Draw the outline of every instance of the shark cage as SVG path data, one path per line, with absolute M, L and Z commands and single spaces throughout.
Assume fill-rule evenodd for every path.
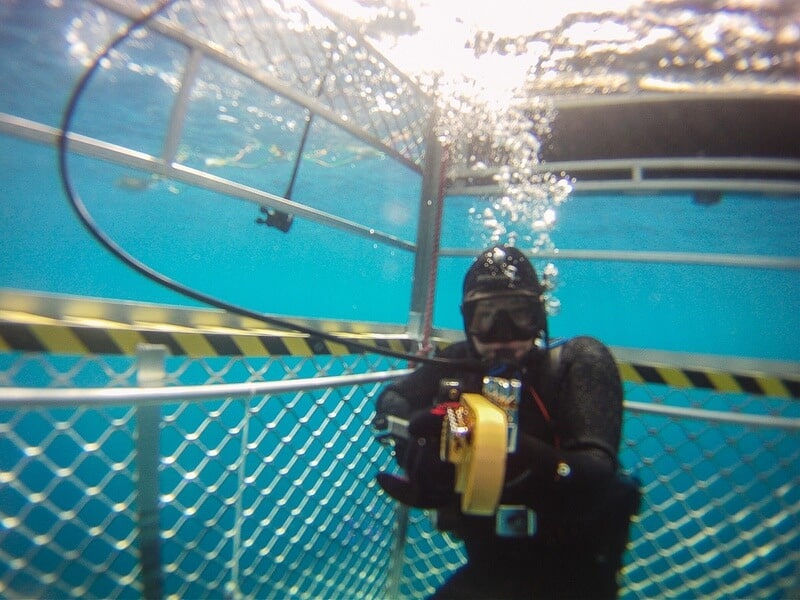
M 455 165 L 442 181 L 440 148 L 430 132 L 434 101 L 360 36 L 315 3 L 225 0 L 180 0 L 140 25 L 146 35 L 130 36 L 139 53 L 171 51 L 176 70 L 156 149 L 126 146 L 116 131 L 143 125 L 137 121 L 64 132 L 51 123 L 0 112 L 0 133 L 16 142 L 53 148 L 65 136 L 69 153 L 140 172 L 127 186 L 167 182 L 215 192 L 259 207 L 268 225 L 289 228 L 294 217 L 413 256 L 414 274 L 408 325 L 304 318 L 287 319 L 300 331 L 279 330 L 253 316 L 237 315 L 215 308 L 189 308 L 9 289 L 0 290 L 0 597 L 139 598 L 421 598 L 431 593 L 465 558 L 458 541 L 437 533 L 425 511 L 405 510 L 378 489 L 375 472 L 395 468 L 390 449 L 377 442 L 370 425 L 380 385 L 410 371 L 415 353 L 458 340 L 461 333 L 432 327 L 431 302 L 436 258 L 475 256 L 475 249 L 440 249 L 436 214 L 448 195 L 484 193 L 490 177 L 477 178 Z M 625 560 L 622 597 L 786 597 L 800 592 L 800 425 L 798 364 L 613 348 L 624 381 L 626 402 L 621 464 L 641 479 L 644 495 Z M 242 81 L 275 102 L 342 131 L 422 179 L 415 242 L 272 192 L 244 169 L 228 178 L 211 171 L 221 160 L 200 160 L 183 150 L 198 89 L 224 85 Z M 658 175 L 674 163 L 650 161 L 646 179 L 637 165 L 612 165 L 626 176 L 593 180 L 605 189 L 658 189 L 680 183 Z M 144 4 L 130 0 L 84 0 L 74 3 L 111 29 L 144 16 Z M 744 268 L 799 269 L 798 260 L 765 258 L 735 265 Z M 559 163 L 558 169 L 593 174 L 609 168 L 608 163 Z M 636 257 L 617 252 L 610 260 L 674 260 L 674 255 Z M 561 251 L 562 259 L 597 260 L 592 251 Z M 731 258 L 697 255 L 680 259 L 699 265 Z M 127 76 L 148 80 L 154 74 L 128 68 Z

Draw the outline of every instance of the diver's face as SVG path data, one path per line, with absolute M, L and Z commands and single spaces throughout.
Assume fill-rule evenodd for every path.
M 499 360 L 508 360 L 519 361 L 529 352 L 534 348 L 534 339 L 500 342 L 482 343 L 474 336 L 470 336 L 476 350 L 482 359 L 490 361 Z

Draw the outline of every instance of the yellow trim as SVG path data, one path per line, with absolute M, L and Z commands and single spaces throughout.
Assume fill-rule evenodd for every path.
M 790 393 L 786 386 L 779 379 L 760 377 L 754 377 L 760 388 L 764 391 L 766 396 L 790 397 Z
M 110 329 L 106 331 L 112 340 L 125 354 L 132 355 L 136 354 L 137 345 L 145 342 L 140 333 L 134 330 Z
M 194 333 L 185 333 L 177 332 L 172 334 L 173 339 L 183 348 L 187 355 L 194 357 L 213 356 L 217 355 L 217 353 L 208 341 L 205 336 Z
M 739 383 L 729 373 L 715 372 L 703 372 L 709 379 L 715 389 L 721 392 L 726 392 L 739 393 L 742 391 Z
M 672 387 L 679 388 L 691 388 L 695 386 L 693 384 L 688 378 L 685 373 L 675 368 L 663 367 L 656 367 L 657 372 L 660 374 L 666 384 Z
M 281 339 L 283 342 L 290 354 L 296 356 L 310 356 L 314 354 L 305 339 L 294 337 L 289 337 Z
M 388 339 L 389 345 L 388 343 L 390 349 L 396 352 L 405 352 L 405 349 L 401 340 L 393 339 Z
M 18 312 L 0 311 L 0 352 L 8 352 L 28 348 L 25 341 L 26 336 L 33 337 L 45 352 L 75 354 L 122 353 L 126 355 L 136 355 L 138 345 L 146 342 L 144 336 L 151 330 L 167 337 L 175 352 L 183 353 L 191 357 L 217 356 L 221 354 L 216 348 L 229 348 L 233 355 L 260 357 L 276 355 L 290 355 L 306 357 L 321 354 L 340 356 L 349 354 L 346 344 L 317 338 L 312 345 L 307 336 L 274 330 L 258 329 L 239 330 L 226 327 L 213 327 L 201 329 L 148 321 L 147 327 L 136 329 L 130 325 L 97 319 L 74 319 L 70 322 Z M 735 375 L 717 370 L 670 367 L 663 363 L 659 365 L 639 365 L 628 362 L 617 362 L 622 381 L 639 384 L 660 383 L 679 389 L 696 388 L 712 389 L 722 393 L 751 393 L 783 398 L 794 398 L 796 377 L 783 378 L 776 376 L 747 374 Z M 413 342 L 404 335 L 339 333 L 345 337 L 377 350 L 383 345 L 395 352 L 404 352 L 412 355 L 416 349 Z M 10 330 L 4 334 L 2 329 L 4 321 L 23 331 Z M 439 349 L 450 345 L 445 341 L 433 340 Z M 108 348 L 101 333 L 105 333 L 112 347 Z M 87 332 L 86 343 L 82 341 L 83 335 L 78 329 Z
M 337 342 L 327 341 L 326 345 L 330 353 L 337 356 L 346 355 L 349 353 L 345 345 Z
M 639 374 L 637 370 L 630 364 L 626 363 L 618 363 L 618 367 L 621 377 L 624 381 L 628 381 L 641 384 L 645 382 L 643 378 Z
M 71 354 L 87 354 L 88 350 L 86 347 L 73 332 L 66 328 L 35 324 L 30 326 L 30 331 L 36 338 L 49 352 Z
M 242 335 L 232 336 L 232 340 L 237 347 L 241 351 L 244 356 L 270 356 L 270 353 L 257 337 Z

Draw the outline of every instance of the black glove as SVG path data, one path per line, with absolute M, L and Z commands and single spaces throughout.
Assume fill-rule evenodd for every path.
M 386 473 L 378 473 L 377 480 L 383 490 L 401 503 L 417 508 L 437 508 L 450 502 L 454 495 L 454 482 L 455 472 L 454 465 L 440 459 L 440 443 L 443 419 L 448 405 L 442 404 L 430 410 L 420 412 L 413 415 L 409 422 L 409 439 L 404 456 L 398 458 L 406 473 L 407 479 Z

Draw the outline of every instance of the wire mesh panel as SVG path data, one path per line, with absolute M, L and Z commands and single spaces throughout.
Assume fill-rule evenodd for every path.
M 377 386 L 367 389 L 347 388 L 295 393 L 276 396 L 164 407 L 162 489 L 166 490 L 162 521 L 171 524 L 164 532 L 166 588 L 169 595 L 182 598 L 215 595 L 215 590 L 259 598 L 368 596 L 381 588 L 391 541 L 392 505 L 378 494 L 373 479 L 375 469 L 385 467 L 386 456 L 372 452 L 372 435 L 367 427 Z M 288 377 L 307 377 L 350 368 L 346 361 L 321 361 L 317 359 L 282 359 L 279 367 Z M 360 356 L 352 362 L 364 363 Z
M 376 488 L 374 473 L 397 468 L 388 449 L 375 441 L 369 424 L 379 383 L 160 405 L 158 478 L 160 562 L 165 597 L 327 598 L 384 597 L 392 571 L 396 504 Z M 627 382 L 627 409 L 621 455 L 623 467 L 640 478 L 645 496 L 625 561 L 623 597 L 793 597 L 800 581 L 800 479 L 797 423 L 800 407 L 794 400 Z M 138 410 L 132 406 L 0 409 L 0 597 L 142 597 L 144 589 L 139 516 L 142 480 L 137 456 Z M 373 355 L 326 356 L 166 358 L 166 385 L 295 379 L 388 370 L 398 361 Z M 45 387 L 130 386 L 136 377 L 135 359 L 123 356 L 72 356 L 11 352 L 0 355 L 0 385 Z M 465 558 L 458 540 L 436 531 L 425 511 L 411 511 L 399 595 L 419 599 L 431 593 Z M 694 417 L 652 413 L 652 408 L 703 409 Z M 734 415 L 741 423 L 715 419 L 714 415 Z
M 135 421 L 133 407 L 113 407 L 101 410 L 81 408 L 0 410 L 0 596 L 10 598 L 51 597 L 137 597 L 139 568 L 135 509 L 136 467 L 134 456 Z M 130 385 L 134 369 L 130 359 L 87 357 L 66 357 L 32 354 L 0 354 L 0 381 L 4 387 L 20 384 L 57 387 L 73 385 Z
M 388 466 L 390 456 L 373 438 L 368 424 L 378 383 L 306 392 L 161 405 L 159 487 L 161 558 L 164 596 L 173 598 L 228 597 L 375 597 L 384 587 L 392 540 L 393 504 L 377 490 L 373 473 Z M 2 483 L 0 554 L 0 597 L 142 597 L 137 497 L 140 492 L 136 457 L 137 409 L 126 407 L 0 410 L 0 476 Z M 338 357 L 296 357 L 248 359 L 170 357 L 167 361 L 167 382 L 188 384 L 299 378 L 389 369 L 398 361 L 363 355 Z M 130 385 L 133 359 L 114 357 L 75 358 L 12 353 L 1 355 L 0 378 L 6 387 L 30 383 L 35 370 L 42 386 L 91 381 L 91 385 L 112 383 Z
M 392 65 L 355 32 L 350 32 L 335 23 L 313 3 L 229 0 L 184 0 L 176 2 L 148 26 L 203 54 L 205 58 L 239 72 L 288 99 L 299 103 L 335 122 L 339 127 L 361 136 L 412 166 L 420 167 L 424 151 L 424 134 L 431 108 L 431 102 L 415 83 Z M 90 0 L 94 4 L 131 18 L 140 14 L 140 2 L 133 0 Z
M 753 415 L 753 424 L 733 423 L 645 414 L 629 414 L 626 424 L 623 459 L 643 481 L 644 507 L 633 534 L 627 577 L 629 593 L 636 597 L 670 596 L 675 597 L 699 596 L 781 598 L 796 596 L 800 585 L 800 468 L 800 440 L 796 423 L 800 408 L 796 401 L 746 395 L 712 393 L 698 390 L 676 390 L 661 386 L 628 386 L 627 397 L 646 399 L 651 402 L 712 408 L 740 416 Z M 754 422 L 762 417 L 771 417 L 771 425 Z

